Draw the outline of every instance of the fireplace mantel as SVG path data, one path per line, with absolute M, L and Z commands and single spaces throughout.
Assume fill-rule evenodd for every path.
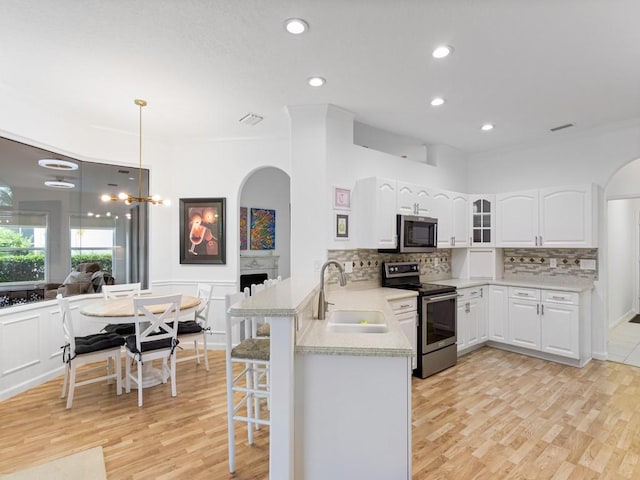
M 240 256 L 240 275 L 247 274 L 266 273 L 269 278 L 276 278 L 278 275 L 278 262 L 279 256 L 269 255 L 270 256 L 260 255 L 247 255 L 245 256 Z

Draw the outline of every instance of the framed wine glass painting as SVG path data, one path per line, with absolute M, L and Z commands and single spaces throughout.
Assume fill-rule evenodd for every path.
M 226 198 L 192 198 L 190 199 L 180 199 L 180 264 L 226 264 L 225 203 Z

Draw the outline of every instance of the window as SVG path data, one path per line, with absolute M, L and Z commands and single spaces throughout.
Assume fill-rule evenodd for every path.
M 47 214 L 32 212 L 23 212 L 18 214 L 8 213 L 0 213 L 0 283 L 7 283 L 43 281 L 46 277 Z
M 100 264 L 102 270 L 112 272 L 113 268 L 115 228 L 71 228 L 70 236 L 71 238 L 71 263 L 73 268 L 81 263 L 90 262 L 94 262 Z

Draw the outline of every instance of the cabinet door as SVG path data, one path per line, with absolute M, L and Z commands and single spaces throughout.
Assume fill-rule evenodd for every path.
M 536 246 L 538 235 L 538 210 L 539 206 L 537 190 L 528 191 L 515 192 L 496 195 L 496 245 L 502 247 Z
M 592 238 L 593 228 L 592 185 L 574 186 L 540 189 L 540 229 L 541 245 L 548 247 L 572 247 L 581 248 L 595 246 Z
M 470 234 L 471 246 L 493 246 L 495 243 L 495 195 L 474 195 L 469 197 L 470 213 Z
M 542 341 L 541 350 L 547 352 L 572 358 L 579 359 L 579 307 L 574 305 L 566 305 L 554 303 L 542 303 L 541 321 Z
M 540 350 L 541 336 L 541 329 L 539 309 L 540 309 L 540 302 L 529 300 L 523 300 L 515 298 L 509 298 L 509 327 L 510 339 L 509 343 L 536 350 Z
M 482 303 L 480 298 L 474 298 L 469 300 L 467 310 L 468 321 L 467 326 L 467 346 L 476 345 L 479 341 L 479 324 L 482 317 Z
M 434 216 L 438 221 L 438 233 L 437 246 L 440 248 L 450 248 L 453 243 L 453 205 L 451 192 L 443 191 L 435 191 L 433 198 L 433 208 Z
M 459 300 L 457 303 L 457 316 L 456 321 L 457 351 L 459 352 L 467 347 L 468 327 L 468 323 L 467 308 L 468 302 L 465 300 Z
M 452 196 L 452 214 L 453 216 L 452 225 L 453 247 L 467 247 L 470 245 L 469 224 L 469 203 L 467 194 L 455 193 Z
M 489 339 L 499 342 L 505 343 L 509 343 L 508 324 L 508 287 L 504 286 L 492 285 L 489 288 Z
M 405 334 L 407 338 L 412 346 L 413 351 L 412 364 L 412 369 L 417 368 L 417 324 L 418 318 L 416 312 L 406 314 L 396 315 L 396 318 L 398 321 L 402 330 Z
M 356 181 L 356 192 L 355 212 L 357 243 L 359 248 L 395 248 L 397 244 L 396 231 L 396 200 L 397 192 L 395 180 L 372 177 Z
M 410 215 L 432 216 L 432 202 L 433 200 L 432 193 L 429 188 L 423 186 L 402 182 L 398 182 L 397 203 L 397 213 L 401 214 Z
M 477 326 L 478 340 L 480 342 L 486 342 L 489 338 L 488 315 L 488 311 L 489 303 L 487 297 L 487 292 L 488 288 L 486 286 L 480 288 L 481 296 L 478 300 L 478 305 L 475 313 Z

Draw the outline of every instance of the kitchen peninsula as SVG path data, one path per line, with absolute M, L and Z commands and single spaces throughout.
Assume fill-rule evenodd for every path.
M 332 305 L 326 320 L 313 319 L 319 284 L 315 278 L 302 279 L 284 281 L 230 307 L 230 314 L 237 316 L 263 316 L 271 325 L 271 375 L 270 478 L 286 479 L 345 478 L 411 478 L 411 364 L 413 349 L 394 317 L 388 301 L 415 297 L 415 292 L 381 288 L 372 285 L 360 287 L 351 285 L 343 289 L 329 290 L 327 296 Z M 348 333 L 329 331 L 326 324 L 332 320 L 331 312 L 337 310 L 378 311 L 384 315 L 387 331 L 379 333 Z

